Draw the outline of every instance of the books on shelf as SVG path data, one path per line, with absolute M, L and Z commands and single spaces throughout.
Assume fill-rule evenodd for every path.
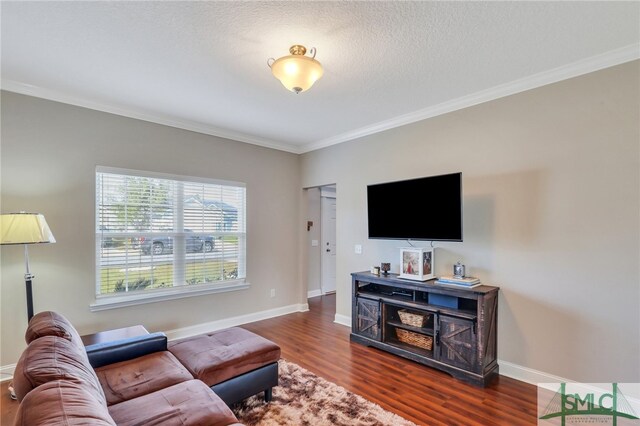
M 468 277 L 470 276 L 460 278 L 452 276 L 442 276 L 437 279 L 440 281 L 453 283 L 464 284 L 473 284 L 480 283 L 480 282 L 479 278 L 473 277 Z
M 436 284 L 452 285 L 461 287 L 470 288 L 476 287 L 481 285 L 480 280 L 475 277 L 469 277 L 459 278 L 451 276 L 442 276 L 435 281 Z
M 471 284 L 466 284 L 456 283 L 445 281 L 437 280 L 436 279 L 435 284 L 440 285 L 453 287 L 460 288 L 469 289 L 477 287 L 483 284 L 479 283 Z
M 471 285 L 455 283 L 448 282 L 444 282 L 436 279 L 435 284 L 446 286 L 468 289 L 474 288 L 482 285 L 481 283 L 471 284 Z

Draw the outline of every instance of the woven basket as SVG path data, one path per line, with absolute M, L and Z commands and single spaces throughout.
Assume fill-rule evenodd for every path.
M 403 324 L 410 325 L 416 327 L 424 327 L 429 317 L 429 314 L 419 314 L 408 311 L 403 309 L 398 311 L 400 319 Z
M 399 340 L 404 343 L 422 348 L 430 351 L 433 347 L 433 337 L 411 332 L 396 327 L 396 333 Z

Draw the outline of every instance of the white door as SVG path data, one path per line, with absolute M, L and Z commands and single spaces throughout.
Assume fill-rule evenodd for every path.
M 323 294 L 331 293 L 336 291 L 336 198 L 322 197 L 321 200 L 321 276 L 321 290 Z

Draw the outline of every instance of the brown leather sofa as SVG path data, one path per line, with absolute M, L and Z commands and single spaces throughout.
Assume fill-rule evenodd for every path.
M 54 425 L 205 425 L 214 426 L 239 425 L 238 420 L 222 399 L 203 382 L 197 379 L 167 350 L 166 336 L 161 333 L 150 334 L 147 338 L 103 348 L 98 357 L 101 366 L 93 368 L 79 335 L 73 326 L 62 316 L 54 312 L 41 312 L 31 319 L 25 337 L 28 345 L 17 364 L 14 374 L 13 385 L 20 404 L 14 425 L 25 426 Z

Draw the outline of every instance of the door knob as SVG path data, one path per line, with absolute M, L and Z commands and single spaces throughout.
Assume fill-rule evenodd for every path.
M 331 250 L 330 249 L 326 249 L 326 252 L 330 252 Z

